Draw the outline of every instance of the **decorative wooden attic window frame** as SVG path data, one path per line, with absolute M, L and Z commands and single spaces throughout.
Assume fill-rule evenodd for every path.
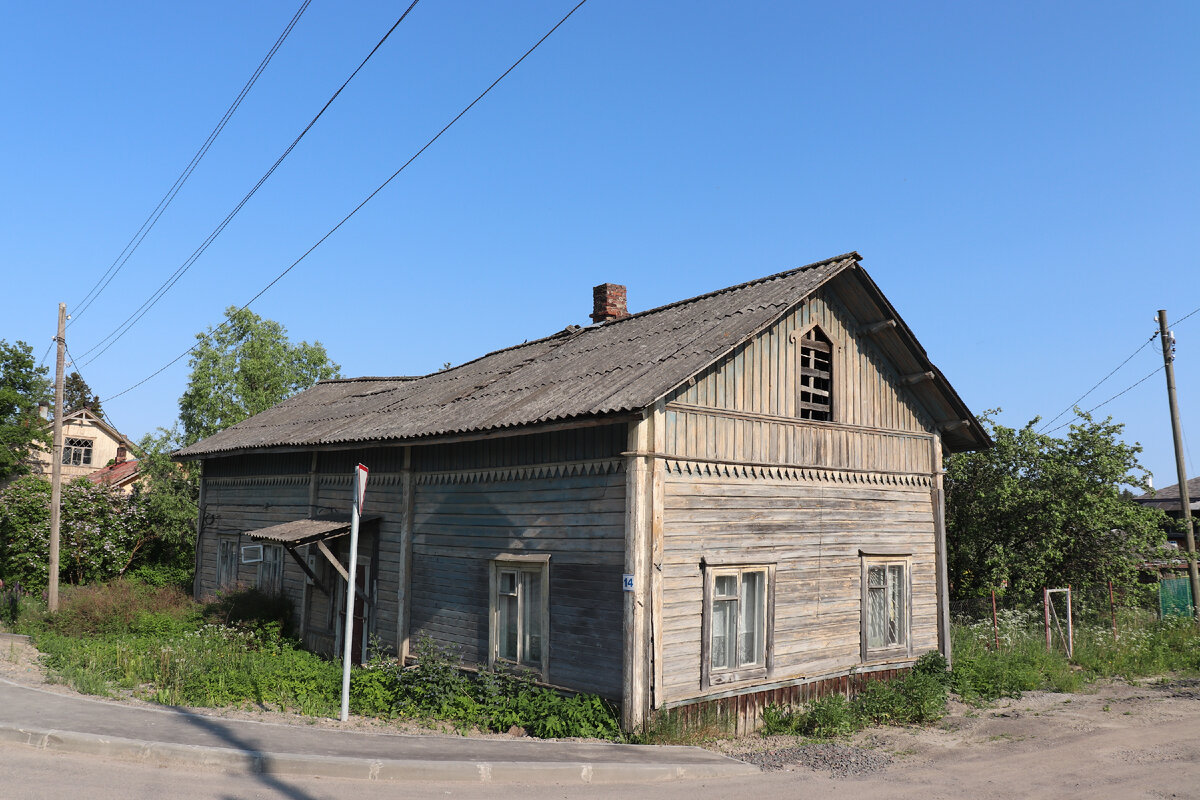
M 832 387 L 832 363 L 833 347 L 831 341 L 818 326 L 814 326 L 793 341 L 798 345 L 797 355 L 796 408 L 798 418 L 828 422 L 833 420 Z

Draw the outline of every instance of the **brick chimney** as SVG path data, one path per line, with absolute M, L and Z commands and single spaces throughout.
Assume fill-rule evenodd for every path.
M 119 464 L 125 462 L 127 459 L 127 450 L 124 444 L 118 445 L 115 459 L 115 463 Z
M 593 288 L 593 302 L 594 308 L 591 318 L 595 323 L 600 323 L 623 318 L 628 316 L 626 294 L 626 286 L 617 284 L 605 283 Z

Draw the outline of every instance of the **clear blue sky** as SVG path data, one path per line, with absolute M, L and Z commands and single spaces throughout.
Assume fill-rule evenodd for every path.
M 605 281 L 628 284 L 631 310 L 648 308 L 854 249 L 973 411 L 1002 406 L 1006 425 L 1057 414 L 1148 339 L 1158 307 L 1177 319 L 1199 306 L 1200 6 L 1193 3 L 668 3 L 592 0 L 411 167 L 252 307 L 300 339 L 322 341 L 347 375 L 420 374 L 587 320 L 592 285 Z M 0 338 L 28 340 L 40 357 L 53 334 L 57 302 L 76 307 L 179 174 L 298 7 L 300 2 L 214 3 L 28 3 L 8 7 L 0 51 L 2 82 L 0 259 L 6 296 Z M 103 398 L 123 390 L 186 349 L 230 304 L 242 304 L 332 227 L 575 4 L 569 0 L 498 3 L 423 0 L 206 254 L 128 335 L 80 372 Z M 127 316 L 204 240 L 393 23 L 406 4 L 314 1 L 174 203 L 98 301 L 68 330 L 69 349 L 79 357 Z M 1161 373 L 1102 409 L 1126 424 L 1160 486 L 1176 482 Z M 104 404 L 112 420 L 132 437 L 173 422 L 188 372 L 186 359 L 137 390 Z M 1200 457 L 1200 318 L 1199 314 L 1178 326 L 1180 396 L 1194 456 Z M 1162 364 L 1156 342 L 1081 404 L 1091 408 Z

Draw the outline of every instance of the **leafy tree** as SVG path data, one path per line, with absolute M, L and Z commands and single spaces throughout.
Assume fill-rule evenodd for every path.
M 196 336 L 200 343 L 190 359 L 191 373 L 187 387 L 180 400 L 180 418 L 183 428 L 183 444 L 188 445 L 263 411 L 321 380 L 340 377 L 340 366 L 330 360 L 320 342 L 292 344 L 288 339 L 286 329 L 278 322 L 263 319 L 249 310 L 231 306 L 225 311 L 225 323 Z
M 960 598 L 980 596 L 1007 583 L 1015 592 L 1029 592 L 1048 586 L 1088 587 L 1112 580 L 1118 585 L 1134 582 L 1139 562 L 1164 544 L 1161 511 L 1140 506 L 1122 495 L 1122 485 L 1147 488 L 1146 473 L 1137 459 L 1142 447 L 1121 442 L 1123 426 L 1107 418 L 1102 423 L 1078 411 L 1079 418 L 1064 439 L 1035 432 L 1036 418 L 1019 430 L 998 424 L 987 415 L 981 418 L 996 445 L 987 451 L 953 454 L 946 459 L 946 512 L 949 573 L 953 591 Z
M 138 468 L 143 479 L 135 487 L 133 495 L 144 504 L 147 524 L 152 535 L 147 542 L 138 576 L 150 582 L 160 584 L 189 582 L 193 570 L 198 506 L 198 469 L 193 463 L 173 463 L 169 454 L 182 446 L 177 425 L 170 430 L 159 428 L 141 439 L 138 446 L 142 453 Z
M 139 557 L 152 535 L 148 525 L 145 504 L 135 497 L 128 497 L 107 486 L 97 486 L 81 478 L 63 486 L 60 524 L 60 580 L 71 583 L 88 583 L 110 579 L 125 573 Z M 0 492 L 0 575 L 6 582 L 19 581 L 29 589 L 43 588 L 47 585 L 51 483 L 37 476 L 25 476 L 14 481 Z
M 0 338 L 0 484 L 29 471 L 29 462 L 33 450 L 50 446 L 51 438 L 48 428 L 41 423 L 37 410 L 37 403 L 47 400 L 46 368 L 36 366 L 31 347 L 21 340 L 11 345 Z
M 99 396 L 94 393 L 90 387 L 78 372 L 71 372 L 64 380 L 64 392 L 63 407 L 68 412 L 87 407 L 97 415 L 102 417 L 103 413 Z

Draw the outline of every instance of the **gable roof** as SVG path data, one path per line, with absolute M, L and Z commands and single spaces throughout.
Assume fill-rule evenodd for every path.
M 1132 498 L 1137 502 L 1145 505 L 1159 508 L 1165 511 L 1182 511 L 1182 506 L 1179 485 L 1178 483 Z M 1189 500 L 1189 506 L 1194 510 L 1200 510 L 1200 477 L 1187 479 L 1187 485 Z
M 846 272 L 861 272 L 858 253 L 851 253 L 582 329 L 574 325 L 551 336 L 494 352 L 465 364 L 423 377 L 363 378 L 325 381 L 257 415 L 177 452 L 176 458 L 193 459 L 262 449 L 400 442 L 572 420 L 638 413 L 775 321 L 825 283 Z M 939 372 L 936 387 L 953 420 L 966 419 L 974 425 L 958 449 L 987 445 L 987 436 Z M 925 369 L 935 370 L 912 338 L 913 356 Z M 867 295 L 875 284 L 866 278 Z
M 85 406 L 63 415 L 63 424 L 89 424 L 99 429 L 117 443 L 132 447 L 133 443 L 105 420 L 89 408 Z
M 136 460 L 127 460 L 106 466 L 91 473 L 86 476 L 90 482 L 97 485 L 107 484 L 118 486 L 136 478 L 140 473 L 140 463 Z

